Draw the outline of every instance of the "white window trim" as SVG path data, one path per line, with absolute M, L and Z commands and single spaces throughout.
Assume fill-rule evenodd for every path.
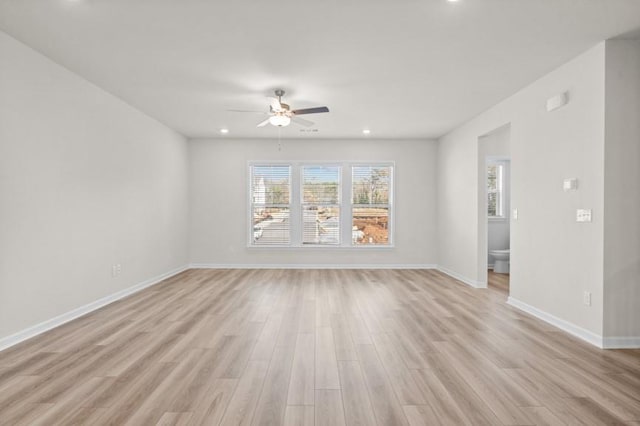
M 395 198 L 397 169 L 394 161 L 372 161 L 368 162 L 360 161 L 314 161 L 252 160 L 247 162 L 246 183 L 247 200 L 246 211 L 247 235 L 246 240 L 247 248 L 253 250 L 296 250 L 300 251 L 327 250 L 376 250 L 383 251 L 395 248 L 396 231 L 395 222 Z M 251 167 L 256 166 L 268 166 L 270 165 L 287 165 L 291 166 L 290 222 L 292 226 L 294 219 L 297 226 L 290 227 L 290 245 L 267 245 L 263 246 L 253 244 L 252 204 L 251 183 Z M 341 167 L 340 188 L 341 202 L 339 203 L 340 209 L 340 244 L 302 244 L 302 205 L 302 166 L 312 166 Z M 389 205 L 389 239 L 388 244 L 382 245 L 369 244 L 357 245 L 352 243 L 352 166 L 392 167 Z

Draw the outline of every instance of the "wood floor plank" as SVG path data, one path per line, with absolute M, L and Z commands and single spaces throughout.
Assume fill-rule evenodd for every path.
M 314 426 L 315 420 L 314 405 L 309 405 L 307 406 L 287 406 L 285 413 L 284 426 Z
M 268 368 L 269 362 L 257 360 L 255 361 L 250 361 L 245 371 L 241 377 L 233 395 L 230 401 L 224 416 L 220 424 L 223 425 L 250 425 L 253 418 L 254 411 L 261 393 L 263 384 Z
M 251 359 L 254 360 L 270 360 L 278 337 L 284 316 L 284 313 L 280 310 L 273 310 L 270 314 L 254 347 Z
M 315 426 L 345 426 L 344 410 L 343 409 L 341 394 L 340 390 L 318 389 L 315 394 Z
M 316 325 L 315 300 L 304 300 L 303 302 L 300 319 L 298 327 L 298 333 L 314 333 Z
M 426 405 L 404 405 L 403 409 L 408 420 L 410 426 L 426 426 L 442 424 L 439 420 L 437 416 L 433 411 L 430 406 Z
M 248 326 L 241 335 L 229 336 L 225 336 L 228 341 L 228 346 L 224 351 L 220 351 L 220 361 L 217 365 L 213 374 L 217 378 L 238 378 L 245 369 L 248 362 L 254 352 L 258 337 L 264 326 L 260 323 L 249 323 Z
M 158 426 L 184 426 L 188 425 L 191 417 L 193 413 L 187 412 L 182 413 L 178 412 L 165 412 L 156 424 Z
M 447 389 L 438 378 L 431 370 L 414 370 L 416 381 L 427 401 L 441 424 L 470 425 L 472 424 L 464 414 L 462 408 Z
M 331 327 L 333 332 L 336 355 L 336 360 L 357 360 L 357 355 L 349 327 L 345 317 L 344 313 L 336 313 L 331 315 Z
M 243 425 L 373 425 L 628 424 L 640 424 L 640 350 L 600 350 L 506 304 L 508 276 L 489 273 L 489 289 L 474 289 L 434 270 L 285 270 L 193 269 L 0 352 L 0 425 L 88 424 L 93 425 L 136 424 Z
M 406 366 L 402 360 L 393 343 L 386 334 L 372 334 L 372 338 L 378 355 L 386 370 L 399 401 L 401 405 L 426 405 L 426 401 L 415 381 L 412 373 Z
M 376 423 L 371 404 L 367 387 L 362 372 L 359 361 L 338 361 L 339 369 L 346 423 L 349 425 L 372 425 Z
M 576 380 L 585 381 L 587 385 L 585 392 L 589 397 L 610 412 L 615 413 L 624 420 L 640 420 L 640 394 L 628 395 L 614 387 L 591 371 L 586 371 L 573 363 L 572 360 L 562 359 L 556 360 L 558 368 L 568 374 L 571 374 Z
M 294 347 L 290 346 L 276 346 L 275 350 L 266 375 L 252 425 L 269 426 L 281 425 L 284 420 L 285 411 L 287 404 L 287 391 L 289 386 L 294 354 Z
M 340 389 L 340 385 L 337 364 L 335 346 L 332 329 L 329 327 L 319 327 L 316 329 L 315 364 L 315 389 Z
M 68 393 L 63 400 L 57 403 L 46 412 L 39 416 L 37 420 L 32 423 L 35 425 L 68 424 L 76 423 L 86 415 L 83 409 L 93 408 L 87 402 L 88 399 L 95 390 L 103 387 L 103 385 L 111 380 L 110 378 L 94 377 L 85 382 L 73 387 L 73 391 Z
M 193 349 L 181 362 L 177 363 L 176 367 L 168 376 L 135 411 L 128 421 L 133 424 L 153 424 L 159 421 L 165 412 L 191 412 L 186 409 L 191 409 L 197 393 L 206 381 L 206 377 L 201 376 L 203 367 L 213 358 L 214 351 L 207 349 Z
M 110 387 L 104 390 L 100 398 L 94 403 L 98 406 L 106 406 L 107 408 L 103 411 L 97 411 L 89 415 L 86 421 L 87 424 L 102 424 L 106 423 L 117 424 L 123 424 L 137 412 L 139 408 L 170 375 L 177 365 L 174 363 L 153 363 L 133 377 L 123 377 L 123 383 L 117 381 Z
M 478 425 L 494 425 L 502 423 L 491 409 L 477 394 L 457 371 L 456 367 L 452 366 L 449 359 L 441 354 L 430 354 L 430 362 L 434 366 L 432 370 L 435 375 L 442 384 L 452 398 L 460 408 L 460 410 L 471 424 Z
M 403 411 L 397 399 L 392 386 L 373 345 L 357 345 L 357 349 L 359 360 L 363 370 L 366 384 L 370 395 L 371 401 L 375 415 L 379 424 L 408 425 L 407 421 Z
M 13 425 L 31 425 L 44 415 L 54 408 L 55 404 L 51 403 L 41 404 L 30 404 L 27 403 L 23 404 L 19 404 L 13 405 L 2 410 L 0 418 L 2 424 Z
M 219 425 L 226 409 L 238 383 L 238 379 L 215 379 L 210 385 L 199 400 L 194 401 L 195 405 L 193 411 L 193 416 L 190 418 L 189 425 Z
M 291 375 L 290 383 L 288 389 L 288 394 L 287 405 L 314 405 L 315 395 L 315 335 L 312 333 L 300 333 L 297 338 Z
M 538 407 L 523 407 L 522 409 L 527 415 L 533 424 L 537 425 L 554 426 L 558 426 L 566 424 L 551 412 L 547 407 L 540 406 Z
M 387 318 L 385 323 L 389 324 L 386 335 L 408 369 L 426 369 L 430 368 L 427 359 L 419 345 L 415 342 L 411 333 L 398 327 L 397 323 L 394 318 Z
M 27 376 L 18 375 L 13 376 L 0 386 L 0 413 L 4 413 L 16 405 L 24 403 L 25 399 L 24 396 L 31 394 L 36 389 L 40 388 L 47 378 L 41 376 L 25 375 Z

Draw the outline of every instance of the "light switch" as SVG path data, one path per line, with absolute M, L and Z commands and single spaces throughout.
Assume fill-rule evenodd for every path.
M 512 212 L 512 217 L 514 220 L 518 220 L 518 209 L 516 208 L 514 208 Z
M 590 209 L 577 209 L 576 214 L 576 222 L 592 222 L 592 210 Z

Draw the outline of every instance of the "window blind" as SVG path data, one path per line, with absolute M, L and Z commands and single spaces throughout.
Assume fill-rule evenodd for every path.
M 291 241 L 290 219 L 291 205 L 291 167 L 287 165 L 253 165 L 251 169 L 251 200 L 252 230 L 251 240 L 253 245 L 266 246 L 276 246 L 289 245 Z
M 302 244 L 340 245 L 340 184 L 341 166 L 327 166 L 305 165 L 301 167 L 302 183 L 302 211 L 303 219 Z

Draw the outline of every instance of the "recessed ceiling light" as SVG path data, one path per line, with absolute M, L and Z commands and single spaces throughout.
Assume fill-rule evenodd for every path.
M 362 132 L 363 134 L 368 135 L 372 132 L 368 129 L 363 129 Z
M 459 0 L 447 0 L 450 2 L 456 2 Z
M 229 133 L 229 129 L 225 128 L 221 128 L 223 129 L 220 129 L 220 133 L 225 134 Z

